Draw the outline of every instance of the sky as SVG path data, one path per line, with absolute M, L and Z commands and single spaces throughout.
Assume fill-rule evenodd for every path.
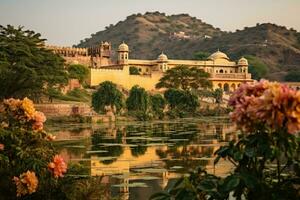
M 121 20 L 125 20 L 128 15 L 156 11 L 164 12 L 169 15 L 174 14 L 186 13 L 201 20 L 225 31 L 234 31 L 237 29 L 242 29 L 246 26 L 253 26 L 257 23 L 269 22 L 295 29 L 300 31 L 300 0 L 0 0 L 0 24 L 5 25 L 10 24 L 16 26 L 20 25 L 37 32 L 41 33 L 43 38 L 48 39 L 47 44 L 70 46 L 76 44 L 81 40 L 88 37 L 93 33 L 100 31 L 110 24 L 115 24 Z

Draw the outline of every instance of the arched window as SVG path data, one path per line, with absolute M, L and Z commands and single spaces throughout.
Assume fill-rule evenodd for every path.
M 219 72 L 219 73 L 223 73 L 223 69 L 222 68 Z
M 229 91 L 229 85 L 230 84 L 226 83 L 224 85 L 224 91 L 227 92 Z
M 234 91 L 236 89 L 236 85 L 234 84 L 235 83 L 231 84 L 231 91 Z

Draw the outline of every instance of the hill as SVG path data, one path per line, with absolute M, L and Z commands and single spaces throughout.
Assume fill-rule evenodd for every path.
M 187 14 L 172 15 L 168 16 L 163 13 L 155 12 L 148 12 L 144 14 L 136 14 L 128 16 L 125 21 L 121 21 L 114 25 L 107 26 L 105 30 L 98 32 L 83 40 L 76 46 L 81 47 L 86 47 L 97 44 L 102 41 L 110 41 L 113 45 L 113 49 L 116 49 L 119 44 L 124 41 L 130 46 L 130 58 L 137 58 L 154 59 L 163 51 L 167 54 L 169 58 L 180 59 L 193 59 L 196 52 L 200 51 L 212 53 L 218 49 L 227 53 L 233 59 L 237 59 L 244 55 L 251 55 L 256 57 L 268 66 L 268 74 L 264 77 L 274 80 L 283 80 L 285 75 L 290 71 L 300 71 L 300 33 L 295 30 L 269 23 L 263 24 L 258 24 L 253 27 L 246 27 L 242 30 L 237 30 L 234 32 L 225 32 L 215 27 Z

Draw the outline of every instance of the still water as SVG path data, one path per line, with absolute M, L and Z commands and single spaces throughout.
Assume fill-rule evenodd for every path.
M 179 177 L 200 165 L 206 167 L 209 172 L 218 175 L 223 176 L 229 173 L 232 167 L 228 162 L 221 160 L 218 165 L 214 166 L 213 162 L 214 158 L 213 154 L 220 146 L 225 144 L 236 136 L 235 128 L 228 118 L 218 117 L 208 117 L 204 118 L 193 118 L 167 121 L 135 122 L 104 124 L 100 125 L 83 124 L 47 125 L 48 131 L 55 135 L 59 145 L 59 150 L 61 154 L 67 162 L 83 162 L 91 176 L 104 176 L 102 182 L 109 186 L 109 196 L 119 199 L 123 199 L 142 200 L 147 199 L 154 193 L 160 191 L 169 184 L 171 184 Z

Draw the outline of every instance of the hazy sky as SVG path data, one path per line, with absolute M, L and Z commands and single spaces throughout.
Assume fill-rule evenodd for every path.
M 48 44 L 67 45 L 77 44 L 80 40 L 90 36 L 91 34 L 104 29 L 104 27 L 110 24 L 114 24 L 132 14 L 137 13 L 144 13 L 147 11 L 159 11 L 168 14 L 172 14 L 187 13 L 215 26 L 227 31 L 232 30 L 241 29 L 245 26 L 253 26 L 257 23 L 269 22 L 294 28 L 300 32 L 300 0 L 0 0 L 0 24 L 4 25 L 8 24 L 25 26 L 25 28 L 40 32 L 44 38 L 48 39 Z

